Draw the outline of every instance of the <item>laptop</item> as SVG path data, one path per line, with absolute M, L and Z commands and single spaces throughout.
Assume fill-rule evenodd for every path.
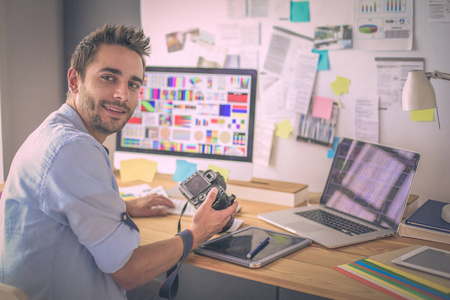
M 276 226 L 298 235 L 310 238 L 315 242 L 328 248 L 335 248 L 394 235 L 397 231 L 403 215 L 420 158 L 420 154 L 414 152 L 347 138 L 341 138 L 337 147 L 329 175 L 320 200 L 320 204 L 261 214 L 257 217 Z

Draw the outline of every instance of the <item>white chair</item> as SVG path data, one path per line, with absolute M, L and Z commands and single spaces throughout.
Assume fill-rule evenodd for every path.
M 15 287 L 1 283 L 0 284 L 0 299 L 5 300 L 27 300 L 29 299 L 25 293 L 19 289 Z

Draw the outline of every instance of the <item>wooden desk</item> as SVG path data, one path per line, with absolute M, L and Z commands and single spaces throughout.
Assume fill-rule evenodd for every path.
M 271 263 L 259 269 L 250 269 L 225 262 L 191 253 L 186 263 L 197 267 L 259 282 L 301 292 L 334 299 L 389 299 L 389 296 L 331 269 L 335 266 L 352 262 L 360 259 L 417 244 L 427 245 L 443 249 L 450 250 L 450 245 L 407 238 L 402 238 L 397 235 L 379 240 L 333 249 L 328 249 L 314 243 L 310 246 Z M 177 224 L 179 217 L 175 215 L 170 215 L 166 217 L 148 218 L 133 218 L 140 229 L 142 244 L 151 243 L 171 237 L 176 234 Z M 244 220 L 243 226 L 257 226 L 279 231 L 283 231 L 257 218 L 258 214 L 287 208 L 288 207 L 238 199 L 242 209 L 235 217 Z M 157 175 L 150 185 L 155 187 L 160 185 L 167 189 L 176 185 L 168 175 Z M 182 220 L 182 227 L 186 228 L 191 222 L 191 218 L 184 216 Z M 142 182 L 133 182 L 121 183 L 118 177 L 119 186 L 128 186 L 142 184 Z M 320 195 L 311 193 L 311 197 L 316 198 Z

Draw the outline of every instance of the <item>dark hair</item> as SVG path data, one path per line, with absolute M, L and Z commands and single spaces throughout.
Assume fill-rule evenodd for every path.
M 71 67 L 75 69 L 79 74 L 81 79 L 84 80 L 87 67 L 95 58 L 98 48 L 101 44 L 116 45 L 121 45 L 137 53 L 141 57 L 144 70 L 146 65 L 145 56 L 149 56 L 150 52 L 150 38 L 145 36 L 143 30 L 132 26 L 124 26 L 126 25 L 117 26 L 109 24 L 105 24 L 102 28 L 100 28 L 86 36 L 77 46 L 71 58 Z

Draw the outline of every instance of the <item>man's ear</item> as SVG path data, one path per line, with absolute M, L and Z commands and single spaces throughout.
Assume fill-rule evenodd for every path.
M 70 68 L 68 71 L 68 87 L 71 93 L 75 93 L 74 94 L 78 92 L 78 84 L 80 79 L 79 76 L 78 72 L 73 68 Z

